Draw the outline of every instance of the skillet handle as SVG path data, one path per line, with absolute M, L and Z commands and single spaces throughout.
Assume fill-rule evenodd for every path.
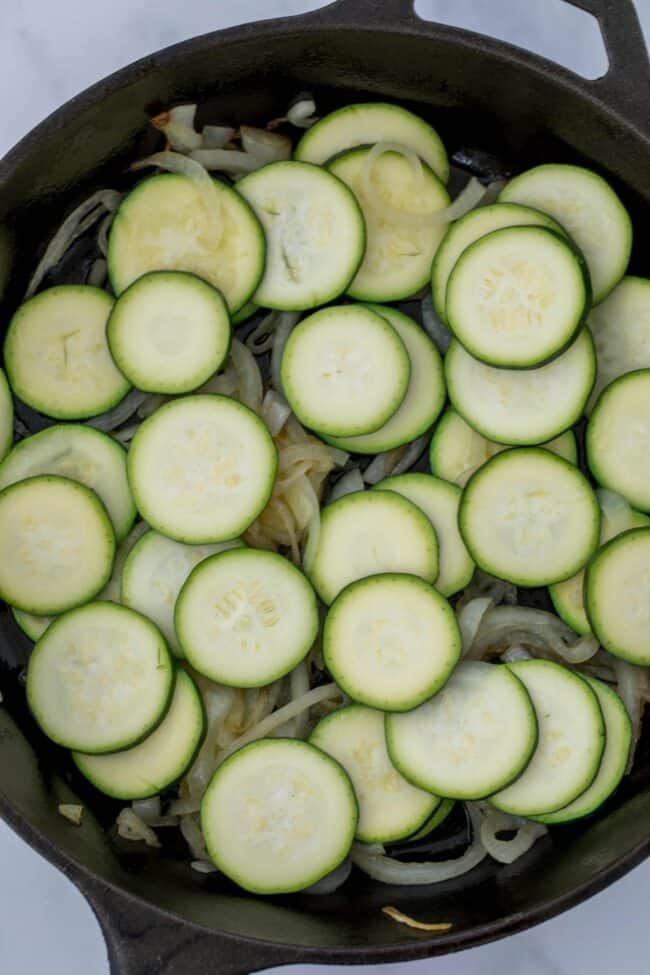
M 168 918 L 139 901 L 121 895 L 102 885 L 90 889 L 84 884 L 81 888 L 98 920 L 107 946 L 110 975 L 217 975 L 248 975 L 261 969 L 293 963 L 300 961 L 300 950 L 266 944 L 255 945 L 215 933 L 204 933 L 188 924 Z

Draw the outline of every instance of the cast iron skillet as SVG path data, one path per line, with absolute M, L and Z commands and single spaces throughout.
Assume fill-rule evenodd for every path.
M 262 121 L 281 113 L 290 97 L 303 88 L 316 91 L 320 109 L 362 97 L 398 99 L 432 120 L 458 162 L 484 175 L 509 173 L 543 161 L 583 161 L 609 177 L 634 215 L 635 230 L 634 270 L 648 275 L 650 212 L 650 65 L 631 0 L 569 0 L 598 17 L 609 56 L 610 71 L 598 81 L 586 81 L 556 65 L 485 37 L 419 20 L 410 0 L 340 0 L 315 13 L 216 32 L 179 45 L 129 66 L 73 100 L 33 131 L 0 164 L 0 320 L 4 322 L 19 299 L 35 256 L 62 213 L 99 185 L 125 185 L 125 163 L 154 147 L 146 117 L 176 101 L 199 101 L 213 120 Z M 0 677 L 6 705 L 0 709 L 0 814 L 30 844 L 68 875 L 89 900 L 105 933 L 113 975 L 235 975 L 282 963 L 398 961 L 438 954 L 482 943 L 545 920 L 604 888 L 648 856 L 650 811 L 650 753 L 647 734 L 633 773 L 601 813 L 580 824 L 558 828 L 522 860 L 506 868 L 485 862 L 469 876 L 434 888 L 390 888 L 358 876 L 342 890 L 325 898 L 301 896 L 257 900 L 220 881 L 201 878 L 188 869 L 184 850 L 166 850 L 162 857 L 124 852 L 109 829 L 117 808 L 85 788 L 56 749 L 48 746 L 25 711 L 20 676 L 29 647 L 4 610 L 0 618 Z M 423 919 L 452 921 L 451 932 L 432 938 L 393 923 L 379 909 L 391 903 Z M 87 806 L 83 826 L 76 830 L 57 814 L 57 803 L 76 796 Z M 448 841 L 462 840 L 463 822 L 450 825 Z

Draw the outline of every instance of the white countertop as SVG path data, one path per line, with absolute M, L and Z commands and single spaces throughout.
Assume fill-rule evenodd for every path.
M 187 3 L 169 0 L 4 0 L 0 4 L 0 156 L 36 123 L 72 95 L 118 67 L 168 44 L 217 28 L 259 18 L 295 13 L 323 6 L 316 0 L 198 0 Z M 647 917 L 650 900 L 650 863 L 646 863 L 603 893 L 558 918 L 509 939 L 443 959 L 382 966 L 385 975 L 497 975 L 508 971 L 516 975 L 645 975 L 650 969 L 650 936 Z M 99 927 L 90 909 L 72 884 L 0 823 L 0 974 L 5 975 L 108 975 L 108 963 Z M 558 0 L 418 0 L 417 8 L 421 15 L 502 36 L 596 76 L 604 63 L 595 34 L 572 21 L 573 12 Z M 288 975 L 347 972 L 351 969 L 297 966 L 274 970 Z M 636 0 L 647 34 L 650 35 L 650 0 Z M 355 971 L 370 972 L 369 966 Z

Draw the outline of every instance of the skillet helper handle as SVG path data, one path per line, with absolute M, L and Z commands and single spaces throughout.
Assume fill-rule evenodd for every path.
M 237 938 L 204 932 L 173 919 L 166 920 L 142 903 L 114 893 L 103 885 L 90 889 L 84 883 L 82 891 L 97 917 L 107 946 L 110 975 L 245 975 L 267 968 L 299 961 L 299 948 L 292 953 L 286 947 L 240 942 Z

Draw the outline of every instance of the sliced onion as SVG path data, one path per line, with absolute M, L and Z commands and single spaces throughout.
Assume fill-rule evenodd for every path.
M 197 815 L 194 814 L 182 817 L 180 825 L 181 832 L 195 860 L 198 861 L 210 862 L 209 857 Z
M 208 171 L 217 171 L 232 175 L 241 175 L 249 173 L 261 168 L 264 164 L 259 158 L 248 153 L 235 149 L 198 149 L 190 153 L 190 158 L 201 164 Z
M 131 805 L 134 812 L 147 824 L 151 825 L 150 820 L 160 818 L 162 813 L 160 796 L 158 795 L 146 799 L 138 800 L 134 800 Z
M 385 855 L 383 846 L 377 845 L 353 844 L 351 855 L 352 862 L 372 878 L 386 884 L 409 885 L 422 885 L 438 883 L 466 874 L 481 862 L 488 855 L 480 840 L 480 813 L 468 806 L 468 812 L 472 825 L 472 842 L 462 856 L 452 860 L 433 862 L 403 862 Z
M 512 663 L 532 659 L 532 654 L 524 648 L 518 645 L 514 645 L 501 654 L 501 660 L 505 663 Z
M 273 438 L 277 435 L 284 426 L 287 419 L 291 413 L 291 409 L 282 396 L 273 389 L 269 389 L 265 395 L 262 404 L 262 417 Z
M 120 811 L 116 820 L 118 834 L 123 838 L 132 841 L 144 841 L 147 846 L 158 849 L 161 845 L 155 833 L 129 806 Z
M 220 872 L 214 864 L 209 861 L 200 859 L 191 861 L 190 864 L 191 869 L 199 873 L 207 875 Z
M 486 613 L 494 607 L 494 601 L 489 597 L 476 597 L 463 605 L 458 611 L 458 623 L 461 634 L 463 651 L 463 655 L 468 655 L 478 632 L 482 620 Z
M 332 893 L 341 887 L 348 879 L 351 873 L 352 863 L 350 859 L 346 858 L 340 865 L 320 880 L 303 890 L 301 893 L 316 896 L 324 896 Z
M 498 200 L 499 195 L 506 184 L 507 180 L 493 180 L 484 189 L 483 194 L 476 205 L 476 208 L 487 206 L 492 204 Z
M 150 119 L 152 125 L 164 134 L 171 148 L 180 152 L 188 152 L 202 145 L 202 137 L 195 129 L 195 120 L 197 108 L 197 104 L 184 104 L 169 109 Z
M 304 660 L 290 673 L 290 686 L 291 700 L 297 700 L 304 696 L 310 689 L 309 670 Z M 294 733 L 295 737 L 303 738 L 306 734 L 309 714 L 305 709 L 301 713 L 294 718 Z
M 273 346 L 274 336 L 275 331 L 279 323 L 279 312 L 271 310 L 248 336 L 245 341 L 246 346 L 256 355 L 261 355 L 271 350 Z
M 438 349 L 441 355 L 445 355 L 453 339 L 452 333 L 440 319 L 435 311 L 431 294 L 429 292 L 422 301 L 422 321 L 423 327 Z
M 354 468 L 342 476 L 335 484 L 329 495 L 328 503 L 331 503 L 349 494 L 364 490 L 365 488 L 363 477 L 359 468 Z
M 363 473 L 363 479 L 366 484 L 374 485 L 386 477 L 402 473 L 410 469 L 416 462 L 423 452 L 428 442 L 428 436 L 424 435 L 411 443 L 377 455 L 373 459 Z
M 149 394 L 134 388 L 110 411 L 91 418 L 85 421 L 86 425 L 105 432 L 113 431 L 132 416 L 142 406 Z
M 316 110 L 316 102 L 311 94 L 306 93 L 298 96 L 288 109 L 286 118 L 288 122 L 296 127 L 303 128 L 309 128 L 318 120 L 315 114 Z
M 105 218 L 101 222 L 98 229 L 97 238 L 97 242 L 98 248 L 102 256 L 106 258 L 108 250 L 108 235 L 114 219 L 115 212 L 109 212 Z
M 61 803 L 57 808 L 60 815 L 76 826 L 80 826 L 82 822 L 84 807 L 79 804 Z
M 236 133 L 234 128 L 227 126 L 217 126 L 207 125 L 203 127 L 200 148 L 207 149 L 221 149 L 232 140 Z
M 650 683 L 648 679 L 648 668 L 640 667 L 623 660 L 611 657 L 617 681 L 617 691 L 623 702 L 630 718 L 632 729 L 632 741 L 626 771 L 630 771 L 632 767 L 637 743 L 640 737 L 644 707 L 650 688 Z
M 269 163 L 290 159 L 292 151 L 292 143 L 290 137 L 263 129 L 242 125 L 239 130 L 243 150 L 264 165 Z
M 282 387 L 280 374 L 280 370 L 282 357 L 286 343 L 291 332 L 300 319 L 300 312 L 280 312 L 279 319 L 275 332 L 271 361 L 271 384 L 278 392 L 282 392 Z
M 183 816 L 199 812 L 201 804 L 201 798 L 179 798 L 174 800 L 170 803 L 169 810 L 170 814 L 176 816 Z
M 412 149 L 399 143 L 386 141 L 381 141 L 374 144 L 365 158 L 361 171 L 360 187 L 365 203 L 379 216 L 389 216 L 392 222 L 420 226 L 424 226 L 431 222 L 436 211 L 425 213 L 409 213 L 394 206 L 377 192 L 372 181 L 372 173 L 378 159 L 382 155 L 388 152 L 396 153 L 404 157 L 410 165 L 413 179 L 421 184 L 423 179 L 423 171 L 421 159 Z
M 517 588 L 514 584 L 497 578 L 477 568 L 471 581 L 464 594 L 463 601 L 480 596 L 490 596 L 497 605 L 503 603 L 510 605 L 516 605 L 518 601 Z
M 239 398 L 242 403 L 258 414 L 261 410 L 263 395 L 263 384 L 259 367 L 251 351 L 237 339 L 232 339 L 230 354 L 239 378 Z
M 497 606 L 484 615 L 477 634 L 467 654 L 468 658 L 475 659 L 496 654 L 501 650 L 515 644 L 534 650 L 539 655 L 550 657 L 571 665 L 579 664 L 591 659 L 599 650 L 598 640 L 592 636 L 579 637 L 553 614 L 529 607 L 513 606 Z
M 418 460 L 429 443 L 429 434 L 425 434 L 401 448 L 403 452 L 393 467 L 391 472 L 393 476 L 401 474 L 408 471 Z
M 95 287 L 102 288 L 106 282 L 107 278 L 107 262 L 103 257 L 95 260 L 91 266 L 86 279 L 86 284 Z
M 132 440 L 140 425 L 138 421 L 111 433 L 111 435 L 124 446 L 128 446 Z
M 499 863 L 510 864 L 526 853 L 538 839 L 547 834 L 548 830 L 543 824 L 530 821 L 509 815 L 494 809 L 488 808 L 483 817 L 480 827 L 480 839 L 488 854 Z M 514 832 L 512 838 L 507 840 L 497 837 L 500 832 Z
M 104 189 L 94 193 L 73 210 L 63 222 L 50 241 L 29 282 L 25 296 L 25 300 L 34 295 L 47 272 L 57 265 L 71 244 L 93 226 L 107 211 L 113 213 L 117 208 L 122 198 L 121 194 L 112 190 Z
M 453 925 L 449 922 L 438 922 L 432 923 L 419 921 L 406 914 L 393 906 L 382 906 L 382 912 L 396 922 L 402 924 L 415 930 L 440 933 L 445 932 L 451 929 Z

